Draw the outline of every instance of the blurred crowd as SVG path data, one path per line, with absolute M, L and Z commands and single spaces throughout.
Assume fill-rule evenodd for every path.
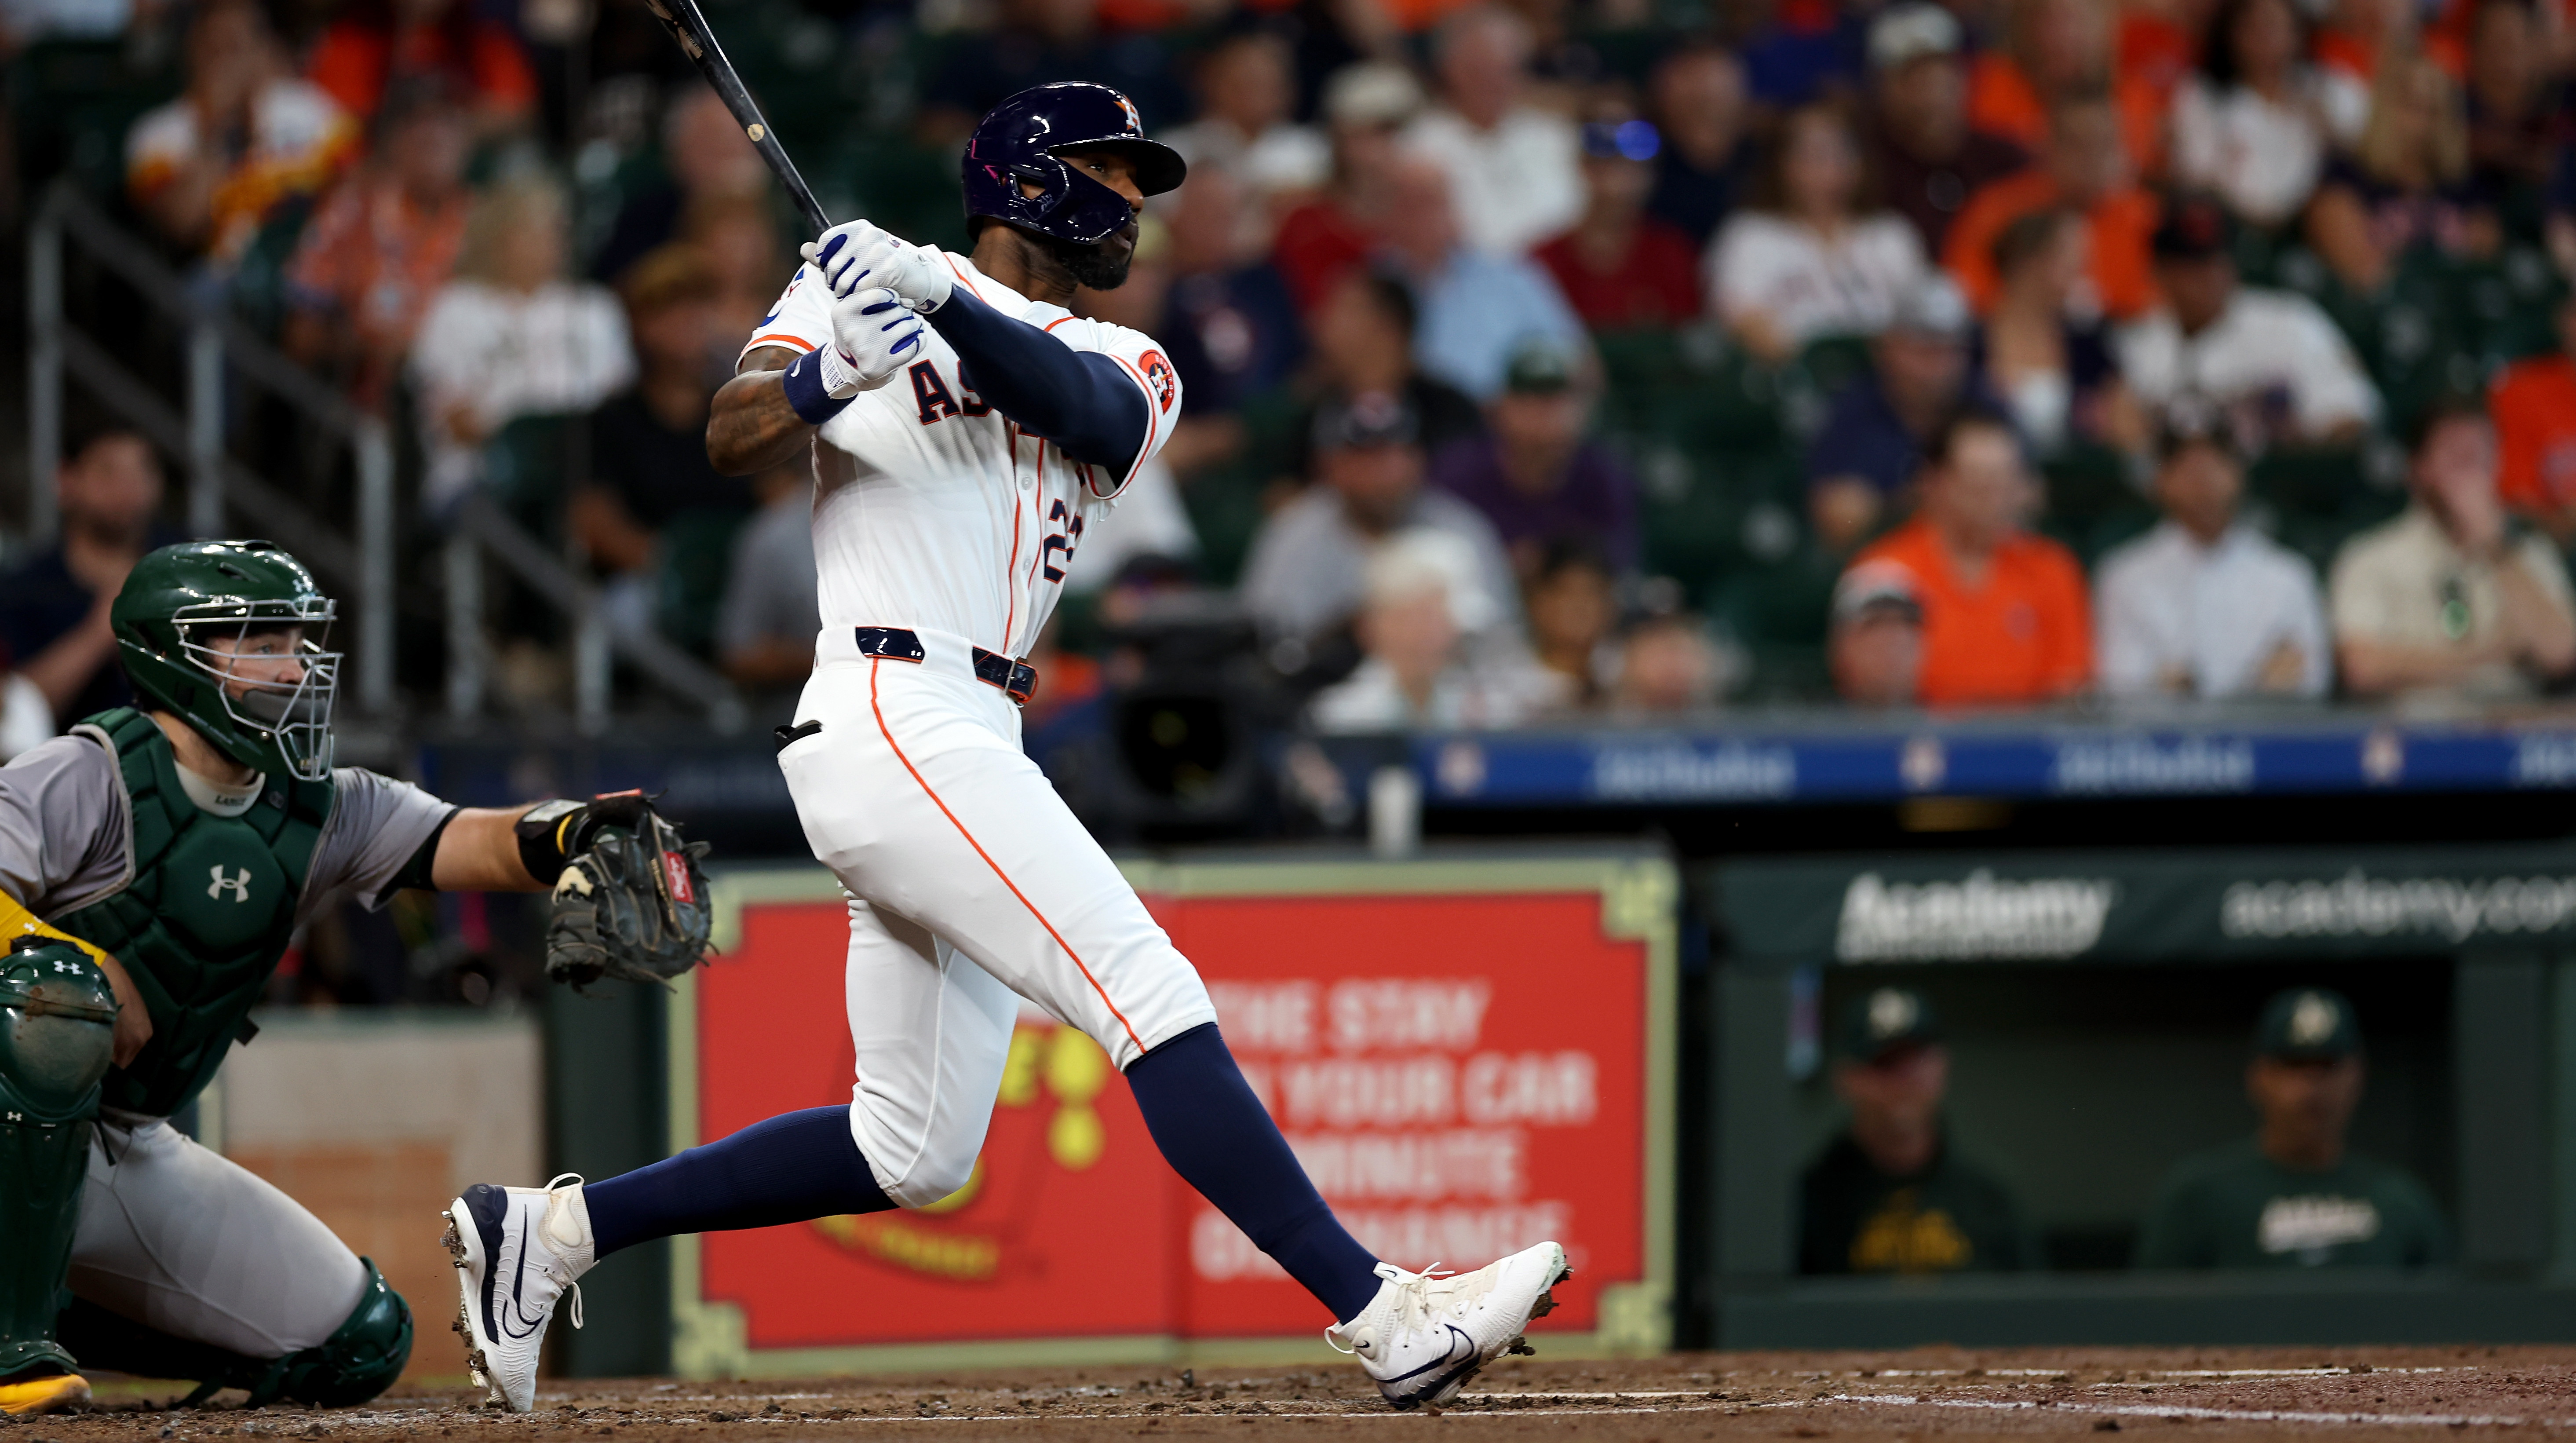
M 1871 706 L 2033 706 L 2086 696 L 2516 702 L 2576 678 L 2576 606 L 2561 548 L 2576 539 L 2575 36 L 2555 0 L 1950 0 L 740 0 L 711 7 L 820 190 L 921 240 L 957 244 L 955 149 L 980 110 L 1026 83 L 1076 77 L 1119 85 L 1193 169 L 1145 218 L 1131 282 L 1080 305 L 1161 339 L 1187 385 L 1186 418 L 1085 555 L 1043 663 L 1042 712 L 1114 681 L 1121 629 L 1181 592 L 1231 602 L 1265 676 L 1323 731 L 1682 715 L 1741 698 Z M 176 91 L 124 130 L 121 201 L 130 216 L 360 406 L 401 419 L 427 524 L 485 495 L 586 569 L 617 627 L 654 629 L 770 693 L 802 677 L 815 624 L 803 474 L 717 477 L 700 442 L 709 398 L 793 269 L 797 224 L 738 128 L 629 0 L 590 10 L 558 0 L 14 0 L 1 18 L 25 76 L 44 49 L 163 35 Z M 76 706 L 113 570 L 82 530 L 108 475 L 157 466 L 130 432 L 75 446 L 59 481 L 67 527 L 6 639 L 55 710 Z M 562 686 L 562 638 L 504 612 L 503 691 L 538 702 Z

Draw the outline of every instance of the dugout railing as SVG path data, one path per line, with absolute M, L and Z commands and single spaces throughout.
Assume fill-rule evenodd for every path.
M 265 340 L 231 310 L 220 286 L 180 275 L 72 184 L 60 181 L 48 190 L 27 233 L 29 535 L 50 540 L 57 520 L 51 480 L 62 459 L 67 382 L 184 464 L 187 530 L 200 537 L 233 532 L 237 521 L 291 549 L 352 598 L 353 699 L 365 715 L 388 719 L 397 711 L 398 584 L 406 571 L 436 575 L 444 594 L 443 702 L 450 720 L 469 722 L 484 712 L 490 661 L 485 621 L 488 562 L 559 619 L 572 640 L 574 720 L 586 735 L 607 731 L 616 661 L 726 734 L 741 729 L 746 711 L 738 691 L 722 673 L 652 631 L 609 627 L 596 588 L 484 496 L 471 496 L 436 528 L 405 521 L 398 493 L 395 440 L 386 418 L 362 410 Z M 277 402 L 348 458 L 354 478 L 351 531 L 345 532 L 235 458 L 232 444 L 255 395 Z M 67 254 L 124 284 L 156 320 L 184 336 L 183 398 L 175 405 L 72 319 L 67 304 Z

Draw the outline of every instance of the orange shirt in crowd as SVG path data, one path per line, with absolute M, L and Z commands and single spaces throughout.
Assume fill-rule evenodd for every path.
M 395 30 L 357 20 L 340 20 L 327 27 L 317 42 L 308 65 L 308 77 L 354 115 L 371 118 L 393 76 L 446 70 L 472 91 L 480 108 L 508 115 L 531 111 L 537 99 L 536 75 L 513 33 L 497 22 L 478 19 L 467 26 L 417 25 Z
M 2500 453 L 2499 490 L 2504 502 L 2517 512 L 2534 515 L 2562 513 L 2576 507 L 2576 361 L 2564 355 L 2546 355 L 2518 362 L 2501 373 L 2490 395 L 2490 413 L 2497 430 Z
M 392 177 L 363 171 L 338 186 L 316 208 L 284 273 L 289 299 L 299 309 L 316 312 L 359 341 L 357 362 L 347 380 L 353 400 L 366 410 L 382 407 L 433 296 L 452 277 L 462 246 L 471 202 L 462 192 L 438 209 L 422 209 Z
M 2465 82 L 2471 34 L 2480 0 L 2446 0 L 2432 20 L 2425 24 L 2416 38 L 2418 47 L 2456 82 Z
M 1930 706 L 2044 702 L 2072 693 L 2087 683 L 2092 673 L 2092 633 L 2086 584 L 2079 564 L 2063 546 L 2026 532 L 2006 540 L 1993 556 L 1983 586 L 1972 589 L 1962 584 L 1929 524 L 1918 517 L 1867 548 L 1855 564 L 1881 560 L 1901 566 L 1911 575 L 1924 623 L 1917 699 Z
M 1978 55 L 1971 66 L 1967 106 L 1971 127 L 2010 139 L 2034 155 L 2045 152 L 2050 119 L 2046 102 L 2013 59 L 1998 50 Z M 2149 177 L 2160 172 L 2163 156 L 2166 95 L 2144 75 L 2122 73 L 2113 81 L 2112 98 L 2119 115 L 2123 139 L 2137 173 Z
M 2138 79 L 2151 87 L 2162 103 L 2167 102 L 2183 76 L 2198 63 L 2198 46 L 2191 32 L 2171 18 L 2131 9 L 2123 12 L 2117 34 L 2116 67 L 2120 75 Z
M 2159 298 L 2153 273 L 2152 238 L 2161 218 L 2161 202 L 2151 193 L 2133 186 L 2103 198 L 2085 213 L 2089 229 L 2090 258 L 2089 277 L 2104 315 L 2116 320 L 2130 320 L 2153 308 Z M 1991 251 L 1998 236 L 2019 217 L 2061 203 L 2059 184 L 2044 168 L 2035 166 L 1979 189 L 1963 209 L 1945 241 L 1942 260 L 1981 315 L 1990 310 L 2000 286 Z
M 2312 61 L 2322 69 L 2341 73 L 2369 86 L 2377 72 L 2377 48 L 2358 37 L 2330 27 L 2322 27 L 2315 32 L 2311 46 Z

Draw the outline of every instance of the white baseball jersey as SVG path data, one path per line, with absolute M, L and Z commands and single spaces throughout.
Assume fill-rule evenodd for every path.
M 1004 314 L 1044 328 L 1075 349 L 1113 356 L 1148 398 L 1148 437 L 1130 474 L 1111 476 L 1018 429 L 965 383 L 954 348 L 928 327 L 921 358 L 822 426 L 814 533 L 823 632 L 780 764 L 810 844 L 852 896 L 845 990 L 856 1062 L 850 1126 L 877 1181 L 898 1204 L 920 1207 L 953 1193 L 973 1173 L 1023 998 L 1091 1035 L 1119 1067 L 1216 1015 L 1198 976 L 1020 745 L 1018 710 L 971 666 L 968 645 L 1024 656 L 1056 602 L 1083 537 L 1166 440 L 1181 405 L 1179 380 L 1149 337 L 1025 299 L 948 254 L 959 284 Z M 816 348 L 832 341 L 827 287 L 811 268 L 802 269 L 746 347 Z M 899 660 L 856 651 L 854 625 L 914 628 L 924 654 Z
M 1059 306 L 1032 301 L 984 276 L 964 257 L 942 252 L 961 286 L 1006 315 L 1043 328 L 1076 350 L 1102 353 L 1118 361 L 1146 396 L 1149 415 L 1146 442 L 1126 476 L 1075 461 L 1051 442 L 1022 431 L 965 384 L 957 354 L 933 327 L 923 328 L 923 356 L 876 391 L 864 393 L 820 429 L 820 441 L 844 454 L 854 476 L 837 484 L 828 467 L 818 481 L 813 527 L 821 617 L 826 629 L 870 626 L 936 628 L 1008 656 L 1025 655 L 1055 604 L 1087 524 L 1095 524 L 1169 435 L 1182 403 L 1178 375 L 1152 339 L 1131 329 L 1076 316 Z M 801 267 L 743 351 L 779 345 L 802 353 L 831 342 L 830 289 L 811 267 Z

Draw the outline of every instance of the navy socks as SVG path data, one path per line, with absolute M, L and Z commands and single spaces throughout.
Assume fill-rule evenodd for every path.
M 1125 1074 L 1153 1139 L 1172 1168 L 1329 1309 L 1337 1322 L 1355 1318 L 1378 1292 L 1377 1259 L 1343 1230 L 1241 1073 L 1212 1022 L 1166 1042 L 1132 1064 Z M 846 1105 L 787 1113 L 630 1173 L 583 1187 L 598 1258 L 645 1240 L 677 1234 L 751 1228 L 892 1208 L 855 1144 Z
M 1240 1071 L 1213 1022 L 1163 1043 L 1126 1068 L 1126 1077 L 1154 1141 L 1172 1168 L 1329 1309 L 1337 1323 L 1361 1313 L 1380 1288 L 1376 1259 L 1339 1224 Z
M 583 1186 L 597 1258 L 634 1243 L 679 1234 L 761 1227 L 838 1215 L 882 1211 L 894 1206 L 876 1183 L 853 1138 L 847 1104 L 785 1113 L 633 1172 Z

